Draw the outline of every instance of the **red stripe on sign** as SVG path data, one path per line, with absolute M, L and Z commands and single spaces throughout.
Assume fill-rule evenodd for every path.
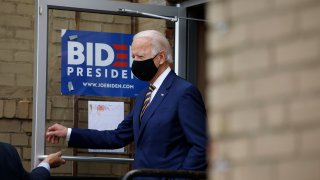
M 128 57 L 128 55 L 126 54 L 117 53 L 116 56 L 118 59 L 127 59 Z
M 128 50 L 128 46 L 123 44 L 113 44 L 112 46 L 117 50 Z
M 115 62 L 114 64 L 113 62 L 113 67 L 127 67 L 128 65 L 128 63 L 126 62 Z

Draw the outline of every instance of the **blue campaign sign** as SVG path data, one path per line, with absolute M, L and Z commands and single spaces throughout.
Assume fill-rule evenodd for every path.
M 61 73 L 61 92 L 65 95 L 83 95 L 106 96 L 129 97 L 136 97 L 140 91 L 148 85 L 148 83 L 141 81 L 135 77 L 131 71 L 132 60 L 130 51 L 133 35 L 128 34 L 97 32 L 70 30 L 62 30 L 62 50 Z

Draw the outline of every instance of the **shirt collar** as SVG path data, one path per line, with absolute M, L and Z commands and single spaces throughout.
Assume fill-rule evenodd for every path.
M 153 84 L 156 88 L 156 89 L 160 89 L 159 88 L 163 82 L 164 80 L 170 72 L 171 70 L 170 66 L 169 68 L 168 66 L 167 68 L 156 80 Z

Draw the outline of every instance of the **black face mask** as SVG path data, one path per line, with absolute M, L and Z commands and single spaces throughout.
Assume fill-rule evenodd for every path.
M 146 60 L 140 61 L 133 60 L 135 61 L 133 61 L 131 69 L 134 75 L 139 79 L 143 81 L 148 81 L 152 80 L 152 79 L 156 74 L 158 70 L 158 69 L 155 65 L 153 60 L 158 54 L 152 58 Z

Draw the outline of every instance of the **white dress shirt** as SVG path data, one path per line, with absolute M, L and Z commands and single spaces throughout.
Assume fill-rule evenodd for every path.
M 150 100 L 150 104 L 153 99 L 155 95 L 165 79 L 169 73 L 170 73 L 171 69 L 172 68 L 168 67 L 167 68 L 156 80 L 156 81 L 152 84 L 156 87 L 154 91 L 153 90 L 151 96 Z

